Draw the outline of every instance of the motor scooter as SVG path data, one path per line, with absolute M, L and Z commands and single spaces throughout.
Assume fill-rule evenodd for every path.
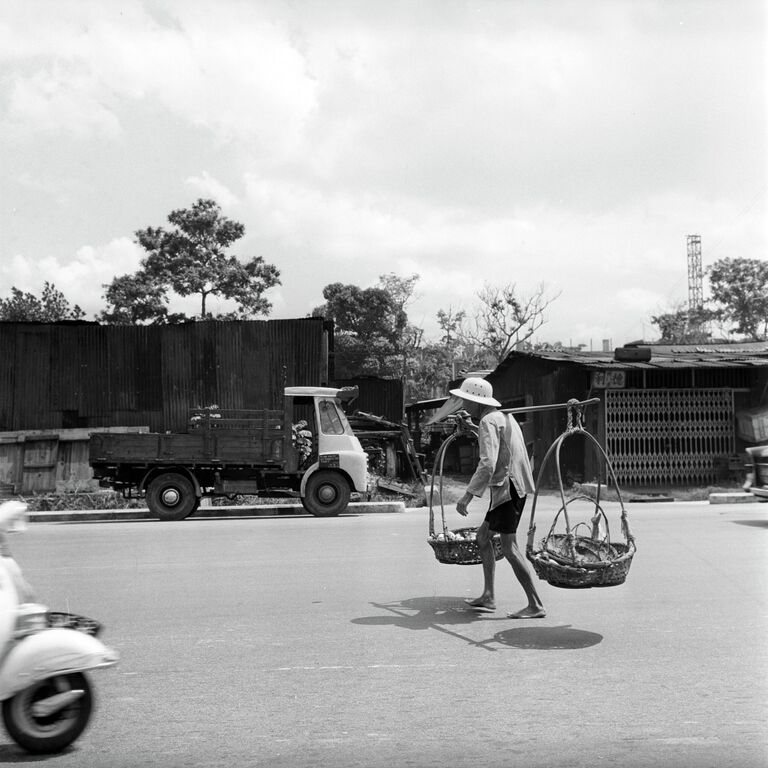
M 17 744 L 28 752 L 39 754 L 60 752 L 76 740 L 88 724 L 93 708 L 94 696 L 86 671 L 111 666 L 118 662 L 118 654 L 96 638 L 102 628 L 98 621 L 73 614 L 49 611 L 47 607 L 34 601 L 34 595 L 9 551 L 6 534 L 26 529 L 26 504 L 13 500 L 0 504 L 0 699 L 4 724 L 8 733 Z

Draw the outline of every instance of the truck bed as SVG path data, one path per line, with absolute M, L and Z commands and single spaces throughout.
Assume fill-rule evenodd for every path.
M 206 420 L 188 433 L 92 433 L 89 445 L 89 464 L 178 464 L 191 465 L 205 463 L 249 466 L 282 464 L 291 452 L 290 431 L 286 432 L 283 412 L 260 412 L 260 418 L 229 420 Z M 289 442 L 286 448 L 286 434 Z

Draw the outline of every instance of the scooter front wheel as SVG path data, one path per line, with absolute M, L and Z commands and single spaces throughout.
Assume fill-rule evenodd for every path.
M 45 754 L 60 752 L 78 738 L 85 728 L 90 718 L 93 704 L 93 696 L 90 683 L 82 672 L 58 675 L 39 681 L 2 702 L 2 714 L 6 729 L 15 742 L 30 753 Z

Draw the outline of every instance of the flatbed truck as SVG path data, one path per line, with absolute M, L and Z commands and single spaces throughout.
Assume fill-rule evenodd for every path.
M 347 420 L 343 406 L 357 398 L 357 388 L 303 387 L 297 386 L 284 389 L 284 407 L 280 410 L 219 411 L 215 405 L 193 412 L 187 433 L 92 433 L 89 442 L 89 463 L 100 486 L 115 489 L 128 498 L 144 497 L 150 511 L 161 520 L 181 520 L 196 512 L 203 498 L 245 495 L 298 497 L 307 511 L 318 517 L 336 516 L 346 509 L 352 493 L 365 493 L 367 489 L 367 456 Z

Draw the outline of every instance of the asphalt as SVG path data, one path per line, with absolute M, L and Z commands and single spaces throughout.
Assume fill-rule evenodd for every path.
M 496 612 L 472 612 L 463 600 L 477 596 L 482 584 L 482 566 L 443 565 L 427 542 L 428 516 L 424 508 L 407 507 L 404 514 L 349 514 L 323 521 L 308 516 L 168 522 L 34 525 L 10 544 L 29 581 L 47 604 L 98 618 L 105 627 L 102 639 L 121 654 L 120 664 L 90 677 L 96 689 L 96 717 L 72 749 L 45 758 L 45 768 L 198 768 L 250 766 L 276 768 L 616 768 L 766 768 L 768 764 L 768 570 L 765 565 L 768 506 L 677 500 L 626 505 L 638 548 L 625 584 L 599 589 L 560 589 L 541 579 L 535 582 L 549 614 L 535 623 L 510 620 L 506 613 L 524 606 L 524 594 L 507 564 L 498 563 Z M 0 764 L 30 761 L 0 731 Z M 558 497 L 544 496 L 538 518 L 543 536 L 557 509 Z M 451 503 L 445 508 L 449 527 L 466 524 Z M 611 501 L 604 507 L 614 530 L 619 506 Z M 471 524 L 482 518 L 484 503 L 470 505 Z

